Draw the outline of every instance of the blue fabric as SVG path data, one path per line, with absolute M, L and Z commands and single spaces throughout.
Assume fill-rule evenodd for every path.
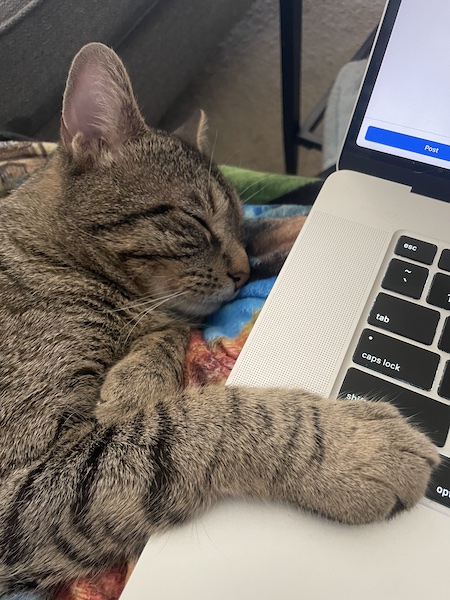
M 282 218 L 291 216 L 308 215 L 310 211 L 311 207 L 302 205 L 252 205 L 244 206 L 244 217 L 249 219 L 261 217 L 268 218 Z
M 225 305 L 210 317 L 207 321 L 204 331 L 205 340 L 209 343 L 218 338 L 224 337 L 233 338 L 238 336 L 243 328 L 262 307 L 277 277 L 255 281 L 244 286 L 235 300 Z

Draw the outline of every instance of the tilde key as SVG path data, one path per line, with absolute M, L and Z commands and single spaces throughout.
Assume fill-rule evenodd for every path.
M 413 298 L 418 299 L 421 297 L 425 284 L 429 274 L 429 270 L 421 266 L 417 265 L 394 258 L 391 260 L 381 285 L 385 289 Z

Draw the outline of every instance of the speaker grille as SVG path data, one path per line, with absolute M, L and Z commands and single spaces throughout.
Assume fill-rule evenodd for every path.
M 297 241 L 226 384 L 262 387 L 299 387 L 324 395 L 329 392 L 370 290 L 391 237 L 390 233 L 315 210 L 301 237 L 301 242 Z

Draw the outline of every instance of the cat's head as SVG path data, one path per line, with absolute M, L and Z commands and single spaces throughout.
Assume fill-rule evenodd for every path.
M 206 119 L 201 111 L 171 135 L 148 127 L 139 112 L 125 68 L 115 53 L 105 46 L 96 43 L 85 46 L 74 59 L 68 78 L 64 97 L 61 124 L 61 158 L 63 166 L 63 200 L 60 210 L 67 222 L 83 234 L 83 242 L 92 245 L 92 253 L 122 273 L 140 294 L 160 299 L 174 295 L 165 305 L 189 315 L 206 315 L 232 297 L 248 278 L 249 264 L 243 245 L 241 205 L 235 191 L 225 181 L 211 159 L 204 154 Z

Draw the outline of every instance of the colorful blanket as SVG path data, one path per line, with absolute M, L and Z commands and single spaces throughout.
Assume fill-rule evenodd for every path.
M 248 243 L 247 247 L 253 274 L 235 300 L 224 306 L 207 320 L 203 329 L 192 331 L 185 363 L 185 385 L 225 382 L 285 259 L 309 211 L 309 206 L 288 205 L 282 206 L 252 204 L 244 206 L 246 228 Z M 7 194 L 44 163 L 55 148 L 54 144 L 9 142 L 0 144 L 0 196 Z M 260 173 L 229 167 L 223 167 L 224 175 L 232 181 L 245 201 L 266 202 L 292 191 L 308 182 L 306 178 L 290 177 Z M 62 582 L 62 587 L 52 600 L 117 600 L 134 565 L 120 565 L 106 573 L 73 582 Z M 31 593 L 27 595 L 20 594 L 9 596 L 7 600 L 38 600 L 39 596 Z

